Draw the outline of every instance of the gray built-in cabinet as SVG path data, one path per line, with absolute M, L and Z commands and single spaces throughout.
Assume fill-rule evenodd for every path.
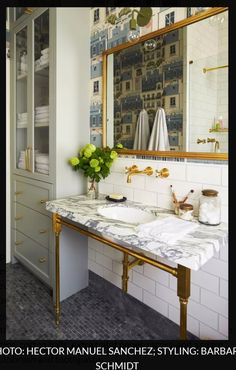
M 53 249 L 54 244 L 51 216 L 45 209 L 45 204 L 47 200 L 83 193 L 86 187 L 85 178 L 72 170 L 68 163 L 70 157 L 76 155 L 80 147 L 89 142 L 89 82 L 90 74 L 89 37 L 89 8 L 33 8 L 32 12 L 25 12 L 23 8 L 10 8 L 10 22 L 11 99 L 10 103 L 11 115 L 11 230 L 12 262 L 21 262 L 48 285 L 53 287 Z M 69 274 L 70 262 L 78 251 L 72 251 L 70 257 L 63 252 L 65 257 L 66 265 L 61 267 Z

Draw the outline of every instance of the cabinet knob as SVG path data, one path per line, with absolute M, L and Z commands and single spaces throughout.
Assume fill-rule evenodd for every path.
M 16 241 L 15 244 L 17 246 L 24 244 L 23 243 L 23 241 Z
M 19 195 L 23 194 L 23 191 L 17 191 L 16 190 L 15 195 Z
M 39 230 L 40 235 L 41 234 L 43 234 L 47 233 L 47 230 Z
M 22 216 L 16 216 L 15 219 L 17 221 L 22 219 L 24 217 Z
M 41 205 L 42 204 L 44 204 L 49 200 L 45 200 L 44 199 L 40 200 Z
M 39 257 L 39 262 L 42 263 L 46 262 L 46 257 L 41 257 L 40 259 Z

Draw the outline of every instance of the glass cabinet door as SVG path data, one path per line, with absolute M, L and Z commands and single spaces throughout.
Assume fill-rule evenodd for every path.
M 28 145 L 28 141 L 27 141 L 29 125 L 29 119 L 27 101 L 28 96 L 27 92 L 28 78 L 28 64 L 27 41 L 27 27 L 25 27 L 16 34 L 16 56 L 15 60 L 16 66 L 16 168 L 25 170 L 29 170 Z
M 34 133 L 34 172 L 49 175 L 49 52 L 50 54 L 49 45 L 49 9 L 34 20 L 34 51 L 33 56 L 34 64 L 33 68 L 34 74 L 34 108 L 34 125 L 33 129 Z

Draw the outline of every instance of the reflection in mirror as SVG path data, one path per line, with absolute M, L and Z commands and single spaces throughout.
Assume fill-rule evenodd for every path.
M 224 12 L 217 15 L 144 41 L 108 55 L 107 60 L 107 145 L 113 146 L 121 142 L 125 148 L 145 151 L 208 152 L 227 152 L 228 130 L 228 99 L 227 95 L 228 87 L 228 33 L 228 12 Z

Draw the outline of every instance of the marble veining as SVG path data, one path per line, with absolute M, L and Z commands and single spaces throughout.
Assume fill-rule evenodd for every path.
M 124 222 L 106 218 L 97 213 L 97 209 L 102 206 L 113 206 L 138 208 L 154 214 L 158 218 L 163 218 L 172 214 L 174 217 L 174 212 L 137 202 L 127 201 L 120 203 L 113 203 L 105 199 L 105 195 L 100 195 L 98 199 L 92 200 L 83 195 L 79 195 L 46 202 L 46 209 L 51 212 L 56 213 L 65 218 L 69 219 L 83 227 L 86 227 L 88 230 L 116 243 L 134 250 L 141 251 L 150 257 L 156 259 L 163 258 L 171 262 L 182 265 L 194 270 L 197 270 L 211 258 L 219 249 L 227 244 L 228 240 L 228 231 L 226 222 L 216 226 L 211 226 L 200 224 L 196 218 L 193 222 L 198 223 L 199 227 L 179 240 L 173 245 L 169 245 L 155 240 L 151 237 L 141 237 L 137 235 L 136 225 L 130 224 Z

